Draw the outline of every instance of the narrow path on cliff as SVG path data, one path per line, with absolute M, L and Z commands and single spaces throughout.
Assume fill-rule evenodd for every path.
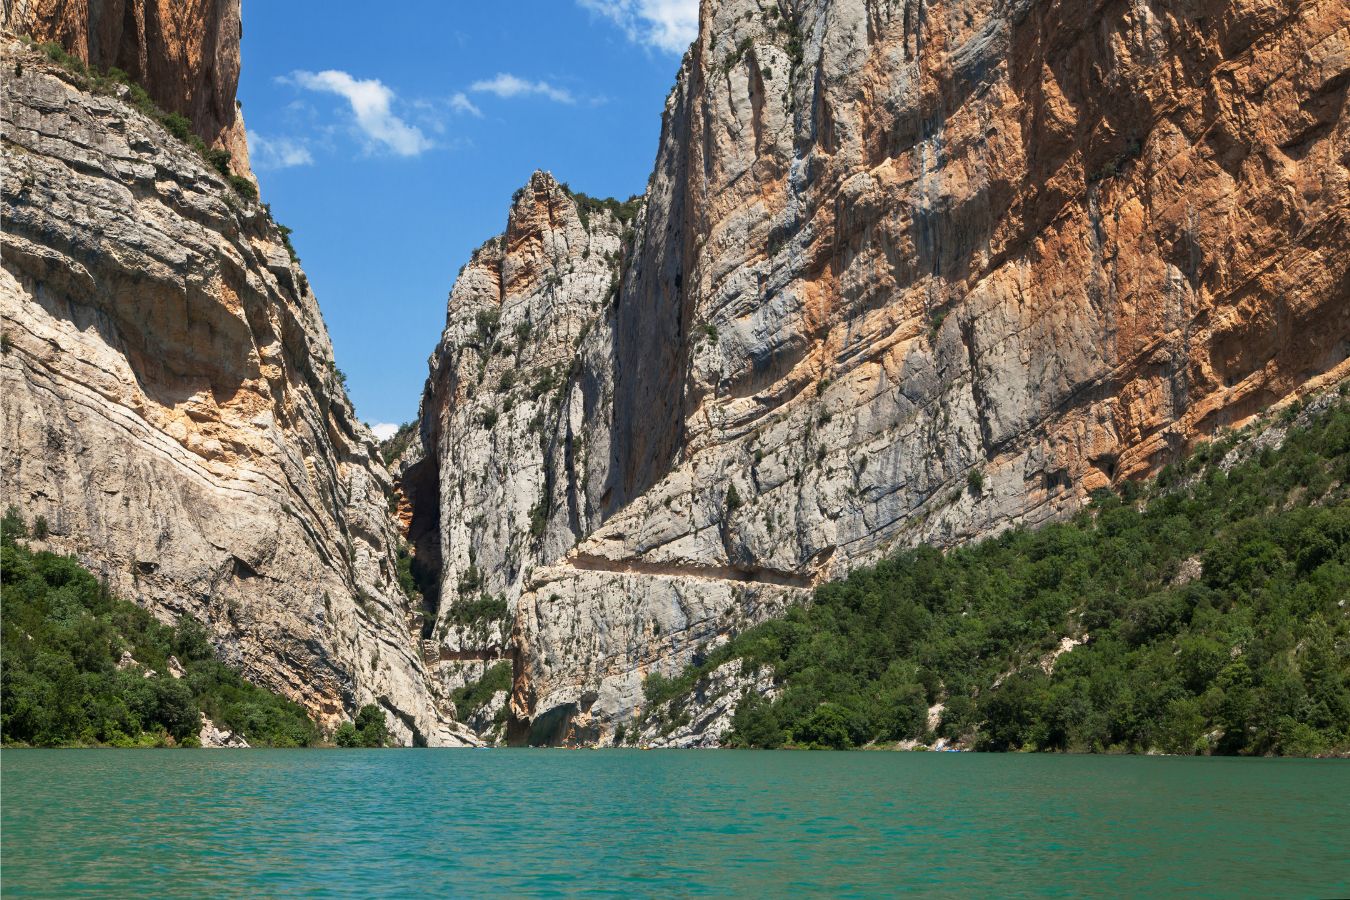
M 816 575 L 807 575 L 762 567 L 707 566 L 685 563 L 668 563 L 633 559 L 615 560 L 591 554 L 579 553 L 560 561 L 557 567 L 614 574 L 628 574 L 688 578 L 704 581 L 725 581 L 743 584 L 749 583 L 805 590 L 813 589 L 821 579 Z

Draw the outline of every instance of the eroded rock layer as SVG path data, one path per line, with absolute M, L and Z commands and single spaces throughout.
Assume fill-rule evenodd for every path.
M 168 619 L 190 613 L 206 623 L 222 656 L 249 677 L 305 704 L 328 727 L 372 701 L 386 710 L 392 731 L 405 742 L 444 744 L 473 740 L 433 698 L 417 645 L 414 610 L 396 582 L 392 487 L 367 428 L 357 421 L 333 361 L 332 346 L 306 279 L 262 205 L 241 197 L 191 149 L 116 98 L 84 93 L 40 53 L 6 38 L 3 45 L 4 230 L 0 298 L 5 353 L 0 360 L 0 414 L 5 502 L 16 504 L 30 522 L 45 518 L 49 544 L 106 576 L 115 591 Z
M 560 557 L 599 522 L 605 499 L 601 496 L 610 453 L 605 434 L 612 397 L 610 357 L 613 307 L 628 210 L 586 207 L 547 174 L 539 173 L 515 197 L 506 232 L 475 251 L 452 290 L 446 329 L 431 362 L 422 429 L 427 456 L 403 471 L 401 481 L 415 508 L 410 535 L 422 563 L 434 560 L 440 575 L 428 652 L 442 687 L 452 688 L 481 674 L 486 665 L 509 653 L 512 610 L 534 567 Z
M 5 0 L 0 9 L 0 26 L 40 42 L 53 42 L 99 71 L 116 66 L 144 87 L 161 109 L 185 116 L 206 144 L 231 151 L 233 171 L 246 176 L 250 171 L 243 117 L 235 98 L 240 71 L 241 0 Z
M 730 632 L 896 546 L 922 541 L 951 543 L 1068 514 L 1093 490 L 1147 474 L 1215 432 L 1350 370 L 1350 114 L 1350 12 L 1341 0 L 1096 2 L 832 0 L 710 0 L 666 107 L 657 162 L 633 234 L 619 237 L 620 290 L 610 293 L 591 244 L 614 236 L 571 224 L 575 209 L 539 175 L 516 202 L 504 244 L 490 244 L 465 271 L 451 296 L 450 324 L 433 360 L 422 424 L 438 472 L 439 552 L 447 558 L 443 592 L 505 596 L 513 626 L 516 740 L 605 743 L 641 707 L 641 679 L 652 670 L 670 674 Z M 559 324 L 548 351 L 562 414 L 534 427 L 538 403 L 522 405 L 499 375 L 518 363 L 472 342 L 470 321 L 484 311 L 508 334 L 525 310 Z

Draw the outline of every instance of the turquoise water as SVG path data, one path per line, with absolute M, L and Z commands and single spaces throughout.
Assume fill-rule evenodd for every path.
M 0 757 L 0 886 L 5 896 L 441 896 L 607 894 L 631 896 L 823 895 L 876 896 L 906 891 L 963 896 L 1350 896 L 1350 762 L 1317 761 L 892 753 L 557 751 L 92 751 L 5 751 Z

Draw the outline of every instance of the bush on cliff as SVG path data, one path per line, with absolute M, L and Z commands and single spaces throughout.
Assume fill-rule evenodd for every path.
M 612 197 L 606 198 L 593 197 L 579 191 L 573 191 L 566 182 L 559 186 L 572 198 L 576 206 L 579 218 L 585 228 L 589 231 L 591 217 L 607 211 L 622 225 L 629 225 L 637 216 L 646 200 L 640 195 L 630 196 L 625 202 Z
M 20 40 L 30 45 L 35 45 L 50 61 L 63 67 L 72 81 L 83 90 L 118 98 L 159 124 L 172 136 L 192 149 L 212 168 L 220 173 L 243 199 L 253 201 L 258 199 L 257 187 L 247 178 L 232 173 L 232 157 L 228 151 L 208 147 L 200 136 L 193 131 L 191 121 L 180 113 L 167 112 L 160 108 L 145 89 L 125 71 L 116 67 L 110 67 L 104 71 L 89 67 L 78 57 L 69 53 L 58 43 L 35 44 L 30 37 L 24 36 Z
M 462 721 L 467 720 L 472 713 L 490 701 L 495 694 L 500 691 L 510 692 L 512 685 L 512 664 L 508 661 L 501 661 L 487 668 L 479 680 L 469 682 L 453 691 L 451 697 L 456 710 L 456 718 Z M 498 719 L 504 720 L 506 711 L 504 706 Z
M 334 742 L 338 747 L 349 748 L 377 748 L 386 746 L 390 741 L 384 714 L 378 705 L 368 704 L 360 709 L 354 722 L 343 722 L 334 732 Z
M 0 525 L 0 617 L 3 621 L 3 655 L 0 659 L 0 739 L 6 745 L 195 745 L 203 711 L 218 725 L 242 733 L 251 745 L 304 746 L 317 740 L 316 729 L 301 707 L 246 681 L 215 658 L 203 626 L 189 617 L 167 627 L 135 605 L 114 598 L 103 584 L 72 558 L 31 550 L 23 540 L 28 533 L 17 511 L 10 507 Z M 174 657 L 185 674 L 173 678 L 170 657 Z
M 1341 401 L 1290 432 L 1281 447 L 1247 445 L 1228 458 L 1240 437 L 1233 435 L 1202 446 L 1186 465 L 1169 468 L 1148 485 L 1126 484 L 1119 495 L 1102 490 L 1074 520 L 1033 531 L 1019 529 L 944 553 L 928 546 L 913 549 L 817 590 L 812 602 L 739 635 L 677 678 L 647 680 L 648 708 L 688 694 L 701 674 L 737 658 L 746 670 L 770 665 L 781 688 L 773 701 L 755 697 L 739 704 L 728 743 L 734 746 L 854 747 L 873 742 L 961 737 L 983 749 L 1305 755 L 1350 750 L 1350 524 L 1350 403 Z M 930 732 L 928 704 L 932 704 L 936 727 Z

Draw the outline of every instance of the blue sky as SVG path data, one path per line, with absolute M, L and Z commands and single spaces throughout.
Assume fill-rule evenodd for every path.
M 376 426 L 415 418 L 427 364 L 444 324 L 446 298 L 455 274 L 473 248 L 504 228 L 510 195 L 539 167 L 589 194 L 625 197 L 643 190 L 655 155 L 661 113 L 681 56 L 696 31 L 697 0 L 527 0 L 487 3 L 415 0 L 380 5 L 332 0 L 244 0 L 243 68 L 239 87 L 256 175 L 278 221 L 295 230 L 292 238 L 317 295 L 360 418 Z

